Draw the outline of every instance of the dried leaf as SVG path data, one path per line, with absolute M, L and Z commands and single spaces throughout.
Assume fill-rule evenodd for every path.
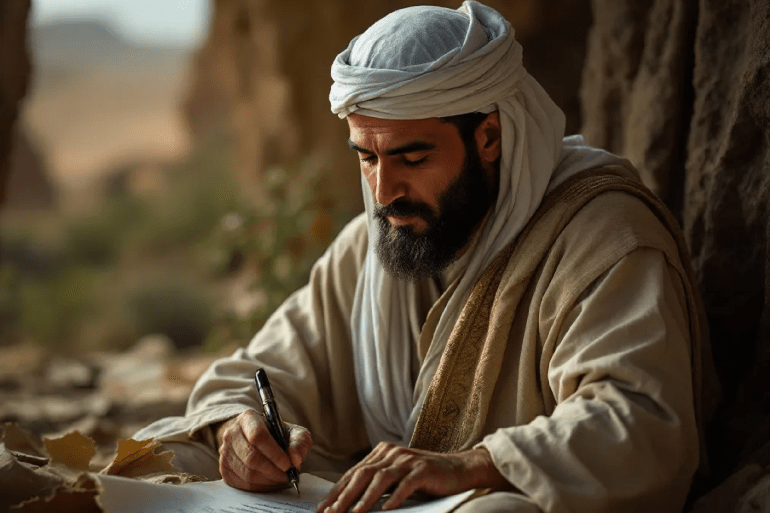
M 93 440 L 83 435 L 80 432 L 76 431 L 67 434 L 60 438 L 54 439 L 45 439 L 45 446 L 48 453 L 51 458 L 51 463 L 62 465 L 73 470 L 88 471 L 90 460 L 96 454 L 95 444 Z
M 0 511 L 7 511 L 10 506 L 35 497 L 45 497 L 50 496 L 52 492 L 62 484 L 63 480 L 43 472 L 37 472 L 28 466 L 18 461 L 16 457 L 6 450 L 0 454 Z
M 31 513 L 48 513 L 52 512 L 63 513 L 104 513 L 97 498 L 102 488 L 92 476 L 84 475 L 72 486 L 62 486 L 55 491 L 52 496 L 44 498 L 37 497 L 11 508 L 10 512 Z
M 88 491 L 64 489 L 60 489 L 54 496 L 47 499 L 36 498 L 30 501 L 23 503 L 17 507 L 12 507 L 10 512 L 29 513 L 49 513 L 53 512 L 62 513 L 104 513 L 97 501 L 98 492 L 94 491 Z
M 153 439 L 138 441 L 131 439 L 119 441 L 118 445 L 117 454 L 113 462 L 100 473 L 128 477 L 137 477 L 160 472 L 169 473 L 178 473 L 170 462 L 173 457 L 173 452 L 167 451 L 156 454 L 155 450 L 161 446 L 161 442 Z
M 7 449 L 16 455 L 22 454 L 35 457 L 38 461 L 45 460 L 42 464 L 46 464 L 48 457 L 44 445 L 40 437 L 35 433 L 24 429 L 15 423 L 4 423 L 2 427 L 2 441 Z

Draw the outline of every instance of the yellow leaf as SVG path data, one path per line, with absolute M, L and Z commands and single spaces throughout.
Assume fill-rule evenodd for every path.
M 53 464 L 61 464 L 71 469 L 88 471 L 90 460 L 96 453 L 94 441 L 77 431 L 66 434 L 62 438 L 54 439 L 44 439 L 45 446 Z
M 136 477 L 158 472 L 177 472 L 170 462 L 174 453 L 168 450 L 155 455 L 155 450 L 161 446 L 160 442 L 153 439 L 138 441 L 131 439 L 127 440 L 121 440 L 118 444 L 117 454 L 113 462 L 100 473 L 130 477 Z

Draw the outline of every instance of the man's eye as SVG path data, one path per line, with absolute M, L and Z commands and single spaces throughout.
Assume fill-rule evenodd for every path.
M 371 163 L 372 163 L 375 161 L 376 157 L 375 155 L 371 155 L 367 157 L 359 157 L 360 162 Z
M 425 157 L 415 160 L 404 159 L 404 161 L 407 166 L 414 167 L 418 166 L 426 162 L 427 158 L 428 157 Z

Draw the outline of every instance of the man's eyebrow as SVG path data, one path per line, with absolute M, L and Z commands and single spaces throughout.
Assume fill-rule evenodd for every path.
M 435 144 L 422 141 L 414 141 L 385 151 L 385 155 L 391 156 L 415 152 L 431 150 L 436 148 Z M 372 154 L 375 152 L 361 147 L 349 139 L 347 142 L 348 147 L 360 153 L 368 154 Z

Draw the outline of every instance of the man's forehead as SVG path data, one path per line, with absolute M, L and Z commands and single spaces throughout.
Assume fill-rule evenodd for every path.
M 351 113 L 346 118 L 350 127 L 363 128 L 391 127 L 395 126 L 402 127 L 419 127 L 432 126 L 443 121 L 436 117 L 417 119 L 390 119 L 368 116 L 357 113 Z
M 407 140 L 417 138 L 428 138 L 445 136 L 451 133 L 452 125 L 438 118 L 414 119 L 386 119 L 372 117 L 354 113 L 347 116 L 351 139 L 355 142 L 359 139 L 386 137 L 390 139 Z

